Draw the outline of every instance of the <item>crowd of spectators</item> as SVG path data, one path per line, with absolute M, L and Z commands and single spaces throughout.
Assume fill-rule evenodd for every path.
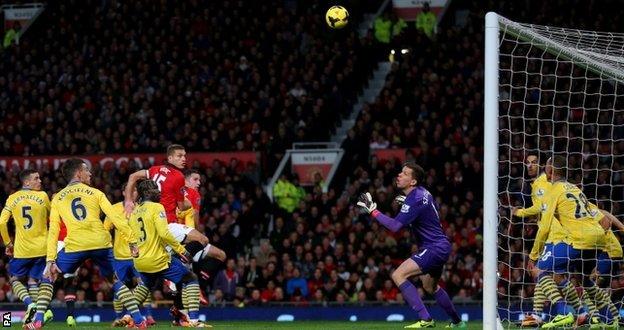
M 18 45 L 11 45 L 0 53 L 0 153 L 4 155 L 81 154 L 159 151 L 172 141 L 184 144 L 189 150 L 216 151 L 253 150 L 278 158 L 293 141 L 327 141 L 341 114 L 347 114 L 376 63 L 371 37 L 359 38 L 355 32 L 356 20 L 354 15 L 351 27 L 330 34 L 323 18 L 323 1 L 308 1 L 304 4 L 296 1 L 118 1 L 51 1 Z
M 3 50 L 0 71 L 0 153 L 12 155 L 114 153 L 145 151 L 161 152 L 169 141 L 182 142 L 190 151 L 255 150 L 275 158 L 294 141 L 326 140 L 336 122 L 350 107 L 376 61 L 372 37 L 359 38 L 349 29 L 336 37 L 326 33 L 318 7 L 298 5 L 296 1 L 274 2 L 203 2 L 93 1 L 52 3 L 30 32 L 40 31 L 42 39 L 27 36 L 17 45 Z M 219 162 L 198 168 L 202 175 L 202 209 L 198 228 L 229 255 L 225 264 L 215 264 L 209 278 L 201 283 L 212 305 L 232 303 L 238 306 L 255 306 L 269 303 L 338 304 L 353 302 L 403 303 L 403 297 L 389 278 L 393 269 L 418 248 L 406 230 L 392 234 L 353 206 L 360 192 L 371 191 L 381 212 L 396 213 L 394 178 L 402 163 L 378 157 L 377 148 L 406 148 L 405 160 L 414 160 L 427 170 L 426 185 L 438 201 L 442 225 L 454 248 L 440 283 L 455 301 L 479 300 L 482 288 L 482 131 L 483 84 L 482 21 L 484 9 L 460 1 L 447 15 L 465 7 L 472 11 L 463 27 L 444 23 L 434 39 L 417 32 L 408 53 L 398 57 L 376 102 L 366 105 L 346 140 L 340 181 L 324 194 L 319 187 L 301 189 L 293 176 L 282 178 L 301 195 L 285 208 L 270 202 L 254 172 L 242 172 Z M 78 275 L 78 303 L 110 301 L 110 288 L 89 263 Z M 112 201 L 121 201 L 120 185 L 134 167 L 105 171 L 95 165 L 92 185 L 103 190 Z M 41 168 L 44 188 L 53 193 L 65 183 L 54 169 Z M 0 302 L 16 300 L 7 284 L 6 259 L 0 260 Z M 1 201 L 18 186 L 15 176 L 0 167 Z M 155 301 L 171 298 L 167 288 L 155 292 Z M 57 290 L 53 303 L 63 304 L 63 290 Z M 524 276 L 503 268 L 502 276 Z M 540 2 L 545 10 L 554 10 L 550 3 Z M 98 15 L 85 15 L 94 7 Z

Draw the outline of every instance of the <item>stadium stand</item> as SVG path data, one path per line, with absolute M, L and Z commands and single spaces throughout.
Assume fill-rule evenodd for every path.
M 134 1 L 130 3 L 89 1 L 52 2 L 20 45 L 3 50 L 0 75 L 0 154 L 8 155 L 161 152 L 169 142 L 180 142 L 191 151 L 255 150 L 267 156 L 260 171 L 271 173 L 281 154 L 292 142 L 326 140 L 342 114 L 346 114 L 379 58 L 372 37 L 360 38 L 351 30 L 334 39 L 324 33 L 312 5 L 287 16 L 282 2 L 168 2 Z M 392 235 L 352 207 L 360 191 L 371 190 L 383 212 L 396 211 L 392 178 L 402 160 L 413 159 L 428 170 L 427 184 L 441 206 L 441 220 L 454 249 L 440 283 L 456 301 L 480 300 L 482 286 L 481 136 L 483 8 L 469 1 L 459 1 L 451 6 L 449 16 L 460 9 L 471 11 L 465 26 L 444 25 L 433 42 L 415 32 L 409 54 L 398 58 L 377 101 L 365 107 L 343 145 L 346 151 L 342 170 L 343 178 L 326 193 L 310 188 L 293 213 L 282 213 L 270 221 L 275 208 L 262 190 L 258 169 L 217 163 L 201 168 L 203 205 L 199 229 L 232 258 L 201 283 L 212 304 L 261 305 L 271 302 L 322 303 L 367 302 L 404 303 L 388 275 L 413 248 L 405 231 Z M 87 302 L 111 301 L 110 289 L 92 267 L 85 267 L 76 278 Z M 113 202 L 122 200 L 118 188 L 135 166 L 107 171 L 94 167 L 94 185 L 104 191 Z M 550 19 L 563 2 L 528 1 L 542 9 L 535 21 L 564 26 L 567 22 Z M 0 167 L 0 201 L 19 185 L 14 174 Z M 50 192 L 58 191 L 65 182 L 52 168 L 42 168 L 43 185 Z M 0 302 L 17 300 L 7 284 L 6 259 L 0 261 Z M 501 277 L 530 284 L 521 271 L 501 269 Z M 617 20 L 599 17 L 589 27 L 610 31 Z M 528 13 L 497 3 L 502 12 L 521 21 Z M 238 278 L 236 288 L 224 288 L 217 279 L 224 276 Z M 169 298 L 167 288 L 155 294 L 156 301 Z M 58 290 L 53 303 L 63 304 L 63 292 Z M 399 150 L 390 156 L 381 152 L 388 148 Z M 96 7 L 97 18 L 86 13 Z M 586 17 L 582 7 L 576 12 Z

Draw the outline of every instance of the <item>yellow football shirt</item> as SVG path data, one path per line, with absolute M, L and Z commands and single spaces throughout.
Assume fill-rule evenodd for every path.
M 113 248 L 113 252 L 115 260 L 128 260 L 132 259 L 132 257 L 128 242 L 124 239 L 122 234 L 117 229 L 114 225 L 110 217 L 107 216 L 105 220 L 104 225 L 107 231 L 114 229 Z M 122 201 L 113 205 L 114 211 L 120 214 L 124 220 L 128 223 L 128 221 L 125 217 L 124 212 L 124 206 Z
M 111 247 L 111 235 L 105 228 L 100 218 L 101 211 L 110 218 L 115 226 L 128 242 L 135 243 L 136 237 L 121 214 L 114 210 L 104 193 L 97 189 L 82 183 L 71 183 L 56 194 L 52 201 L 50 219 L 50 226 L 47 245 L 47 260 L 55 260 L 57 253 L 56 249 L 61 217 L 67 228 L 67 235 L 64 241 L 66 252 L 75 252 L 86 251 Z
M 548 225 L 548 234 L 546 237 L 542 236 L 537 236 L 529 256 L 533 260 L 537 260 L 543 248 L 544 244 L 549 243 L 557 244 L 564 241 L 567 235 L 567 234 L 561 225 L 558 221 L 552 221 L 548 223 L 542 222 L 538 216 L 538 233 L 540 232 L 541 227 Z M 532 190 L 531 196 L 533 205 L 529 208 L 522 209 L 518 209 L 516 216 L 523 217 L 540 215 L 542 210 L 543 198 L 552 186 L 553 185 L 549 182 L 545 173 L 543 173 L 531 184 Z M 542 233 L 546 229 L 541 229 Z
M 0 214 L 0 233 L 6 245 L 11 242 L 8 230 L 7 224 L 10 218 L 14 219 L 16 229 L 14 247 L 14 257 L 19 258 L 30 258 L 46 256 L 46 240 L 48 232 L 47 222 L 50 210 L 50 202 L 46 192 L 27 189 L 22 189 L 10 195 L 7 200 L 5 206 Z
M 612 259 L 618 259 L 623 257 L 624 255 L 622 247 L 618 239 L 612 230 L 608 230 L 605 236 L 606 246 L 604 250 L 608 255 Z
M 158 203 L 148 201 L 139 204 L 132 213 L 130 219 L 130 225 L 138 239 L 138 246 L 140 250 L 140 256 L 134 259 L 135 268 L 140 272 L 149 273 L 155 273 L 168 268 L 171 261 L 171 257 L 164 248 L 168 245 L 171 246 L 175 252 L 181 254 L 185 252 L 185 248 L 178 242 L 175 239 L 168 229 L 166 216 L 164 207 Z
M 598 209 L 593 209 L 582 191 L 576 186 L 570 183 L 563 181 L 559 181 L 554 183 L 550 190 L 546 193 L 542 210 L 542 216 L 541 221 L 545 224 L 544 228 L 550 228 L 551 221 L 559 221 L 567 234 L 565 242 L 575 248 L 581 250 L 604 249 L 605 245 L 605 232 L 599 223 L 603 215 Z M 547 235 L 546 229 L 539 228 L 537 236 Z M 538 239 L 536 236 L 536 243 Z
M 183 211 L 177 211 L 176 214 L 177 218 L 181 220 L 184 220 L 184 224 L 188 227 L 193 228 L 195 228 L 195 220 L 197 211 L 193 208 L 190 208 Z

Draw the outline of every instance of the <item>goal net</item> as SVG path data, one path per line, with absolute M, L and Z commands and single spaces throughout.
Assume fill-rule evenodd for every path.
M 527 154 L 537 155 L 541 167 L 551 155 L 563 155 L 567 161 L 567 179 L 581 188 L 589 200 L 619 218 L 624 212 L 623 197 L 624 132 L 624 34 L 591 31 L 517 23 L 490 12 L 486 18 L 485 108 L 484 212 L 485 222 L 484 320 L 486 328 L 494 328 L 497 316 L 505 327 L 519 321 L 525 312 L 532 311 L 535 282 L 526 267 L 537 229 L 536 218 L 519 218 L 510 216 L 511 206 L 531 207 L 531 181 L 525 161 Z M 611 295 L 615 300 L 621 294 L 616 290 Z M 613 288 L 620 286 L 616 279 Z

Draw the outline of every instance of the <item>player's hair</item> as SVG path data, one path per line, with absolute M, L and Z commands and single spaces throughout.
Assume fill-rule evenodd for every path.
M 30 175 L 37 173 L 37 170 L 31 169 L 23 169 L 19 174 L 19 179 L 22 185 L 29 177 L 30 177 Z
M 200 172 L 198 170 L 194 169 L 188 169 L 184 171 L 184 177 L 187 178 L 194 174 L 200 174 Z
M 175 151 L 180 150 L 184 151 L 185 150 L 184 146 L 183 146 L 179 144 L 172 144 L 168 146 L 166 152 L 168 157 L 169 156 L 174 155 Z
M 535 151 L 528 151 L 526 154 L 525 159 L 526 159 L 531 156 L 535 156 L 539 161 L 539 153 Z
M 403 164 L 403 167 L 407 167 L 411 169 L 412 171 L 412 178 L 416 180 L 417 181 L 417 185 L 422 185 L 424 180 L 425 174 L 424 169 L 420 166 L 413 162 L 407 162 Z
M 137 188 L 138 198 L 140 202 L 149 201 L 155 202 L 159 202 L 161 194 L 158 188 L 158 185 L 153 181 L 149 179 L 143 179 L 138 182 L 136 186 Z
M 567 161 L 566 157 L 559 155 L 555 155 L 551 158 L 551 162 L 553 173 L 553 175 L 556 175 L 560 177 L 564 177 L 566 176 L 567 166 Z
M 61 171 L 63 176 L 66 180 L 68 182 L 72 180 L 76 173 L 81 167 L 85 162 L 82 159 L 78 158 L 70 158 L 64 162 L 61 168 Z

